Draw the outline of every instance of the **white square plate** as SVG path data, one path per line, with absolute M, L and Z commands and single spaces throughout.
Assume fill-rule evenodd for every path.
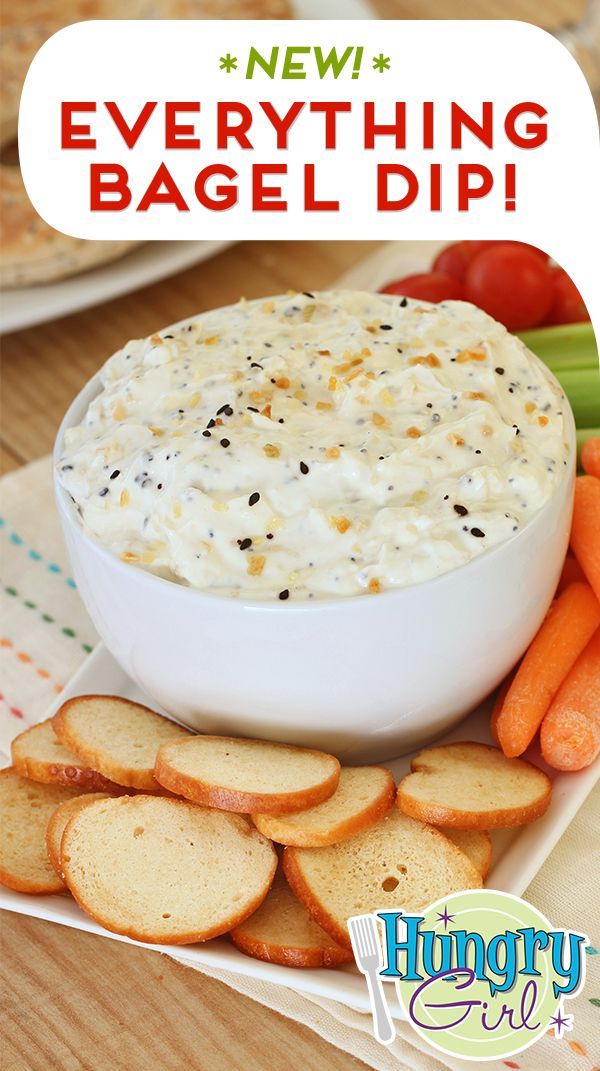
M 600 775 L 600 760 L 593 767 L 576 774 L 560 774 L 548 770 L 554 781 L 553 801 L 545 816 L 528 827 L 494 834 L 494 861 L 486 885 L 518 895 L 522 894 L 587 796 Z M 353 966 L 332 970 L 287 968 L 252 959 L 239 952 L 225 937 L 193 946 L 149 946 L 195 964 L 225 969 L 309 993 L 330 998 L 363 1011 L 369 1011 L 367 990 L 363 978 Z M 47 713 L 50 717 L 66 699 L 79 694 L 117 694 L 154 706 L 123 672 L 101 643 L 89 657 Z M 109 933 L 82 912 L 71 898 L 63 896 L 30 896 L 0 887 L 0 908 L 65 925 L 126 942 L 128 938 Z M 444 741 L 467 739 L 490 743 L 488 702 L 462 722 L 458 728 L 444 737 Z M 398 780 L 409 768 L 410 756 L 405 756 L 388 764 Z M 390 985 L 388 997 L 392 1014 L 399 1019 L 402 1014 L 394 990 Z M 537 754 L 531 754 L 536 764 L 544 766 Z

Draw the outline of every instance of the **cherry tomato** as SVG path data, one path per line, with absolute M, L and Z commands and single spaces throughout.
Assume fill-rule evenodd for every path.
M 473 252 L 471 247 L 472 243 L 465 241 L 462 241 L 451 244 L 440 251 L 434 260 L 432 266 L 432 271 L 436 273 L 441 272 L 452 276 L 461 282 L 464 280 L 467 268 L 473 257 Z
M 464 299 L 464 287 L 456 278 L 441 272 L 432 272 L 409 276 L 392 282 L 382 289 L 382 293 L 398 295 L 435 303 L 450 299 Z
M 549 260 L 549 255 L 539 248 L 529 244 L 517 241 L 489 240 L 474 241 L 474 240 L 467 243 L 471 248 L 471 257 L 473 259 L 481 253 L 493 247 L 501 245 L 510 245 L 522 249 L 526 249 L 534 253 L 546 262 Z
M 553 300 L 553 281 L 551 268 L 536 252 L 515 244 L 501 243 L 485 250 L 477 255 L 468 268 L 465 280 L 465 290 L 467 299 L 484 310 L 512 331 L 522 330 L 539 325 L 548 314 Z
M 586 321 L 590 319 L 589 314 L 582 297 L 570 276 L 560 267 L 552 268 L 553 301 L 549 312 L 544 322 L 549 325 L 553 325 Z

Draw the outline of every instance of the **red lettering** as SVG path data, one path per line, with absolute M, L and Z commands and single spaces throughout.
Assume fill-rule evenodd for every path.
M 73 112 L 96 112 L 96 106 L 95 102 L 61 102 L 61 149 L 96 149 L 96 140 L 90 137 L 91 129 L 89 125 L 85 124 L 77 125 L 73 124 Z
M 216 197 L 209 195 L 206 188 L 208 179 L 216 175 L 222 176 L 232 181 L 237 178 L 237 172 L 228 165 L 210 165 L 198 173 L 195 183 L 195 193 L 198 200 L 203 207 L 217 211 L 224 211 L 234 206 L 237 202 L 237 187 L 230 185 L 217 185 L 215 189 Z
M 90 164 L 90 211 L 120 211 L 126 209 L 131 202 L 131 192 L 128 185 L 128 172 L 121 164 Z M 111 197 L 104 200 L 103 194 L 118 194 L 117 198 Z
M 165 149 L 199 149 L 201 145 L 200 139 L 193 137 L 194 131 L 194 126 L 190 124 L 177 124 L 177 112 L 192 112 L 196 113 L 200 111 L 200 104 L 196 102 L 166 102 L 165 107 Z
M 547 123 L 525 123 L 525 134 L 519 134 L 516 129 L 516 122 L 523 115 L 530 113 L 541 119 L 547 115 L 547 111 L 540 105 L 534 102 L 521 102 L 508 111 L 505 121 L 505 132 L 508 138 L 515 146 L 528 149 L 538 147 L 547 141 Z
M 324 101 L 322 102 L 311 102 L 310 107 L 310 112 L 321 113 L 325 114 L 325 149 L 336 149 L 336 136 L 337 114 L 351 111 L 351 102 L 334 102 Z
M 252 113 L 249 107 L 239 102 L 219 102 L 217 108 L 217 149 L 227 149 L 230 138 L 234 138 L 242 149 L 253 149 L 252 143 L 246 135 L 252 124 Z M 238 124 L 232 124 L 229 118 L 230 114 L 238 116 L 239 120 Z
M 406 148 L 406 107 L 404 102 L 396 102 L 395 109 L 395 122 L 391 124 L 375 124 L 375 103 L 366 101 L 365 106 L 365 120 L 364 145 L 365 149 L 374 149 L 376 136 L 394 136 L 396 149 L 402 149 Z
M 398 164 L 379 164 L 377 170 L 377 211 L 400 211 L 413 204 L 417 196 L 419 189 L 418 179 L 413 171 L 404 165 Z M 391 199 L 388 192 L 388 179 L 393 175 L 398 176 L 406 182 L 406 191 L 404 195 L 395 199 Z
M 315 164 L 305 164 L 304 170 L 305 176 L 305 184 L 304 207 L 305 211 L 339 211 L 339 200 L 317 200 L 315 197 Z
M 271 103 L 261 101 L 260 105 L 276 132 L 277 138 L 276 143 L 278 149 L 288 149 L 288 134 L 289 130 L 304 107 L 304 102 L 297 102 L 293 103 L 284 117 L 280 117 Z
M 441 164 L 432 164 L 430 168 L 431 186 L 430 207 L 432 211 L 441 211 Z
M 491 171 L 483 165 L 473 164 L 459 164 L 458 171 L 458 205 L 459 211 L 468 211 L 471 200 L 483 198 L 493 189 L 493 176 Z M 473 186 L 470 181 L 471 177 L 481 178 L 479 185 Z
M 142 198 L 137 207 L 136 211 L 146 211 L 155 204 L 172 204 L 180 211 L 189 211 L 189 207 L 185 201 L 171 174 L 165 164 L 161 163 L 149 184 Z
M 252 170 L 252 211 L 287 211 L 287 201 L 282 199 L 282 191 L 280 186 L 274 186 L 268 187 L 264 186 L 264 176 L 287 173 L 287 164 L 255 164 Z
M 489 149 L 493 148 L 493 102 L 482 102 L 482 122 L 478 122 L 453 101 L 451 107 L 451 148 L 456 149 L 462 148 L 462 139 L 463 127 L 470 132 Z
M 104 104 L 118 131 L 129 149 L 133 149 L 156 107 L 156 102 L 146 102 L 131 128 L 127 124 L 116 102 L 110 101 Z
M 424 102 L 423 107 L 423 149 L 430 150 L 434 148 L 434 102 Z

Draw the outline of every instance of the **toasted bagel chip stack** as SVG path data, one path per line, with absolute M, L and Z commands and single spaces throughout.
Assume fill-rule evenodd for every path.
M 101 792 L 84 794 L 65 801 L 59 805 L 50 817 L 46 830 L 46 848 L 50 862 L 57 874 L 62 880 L 62 875 L 60 859 L 60 851 L 63 832 L 70 819 L 84 807 L 99 799 L 111 798 L 110 794 Z
M 439 830 L 462 851 L 466 854 L 481 875 L 484 881 L 489 871 L 492 860 L 492 842 L 488 832 L 483 830 L 459 830 L 459 829 L 446 828 Z
M 271 844 L 243 816 L 195 806 L 185 801 L 153 796 L 141 795 L 98 800 L 83 808 L 70 818 L 61 837 L 60 864 L 66 885 L 82 908 L 107 929 L 142 942 L 173 944 L 197 943 L 227 932 L 254 912 L 266 897 L 275 873 L 278 858 Z
M 154 776 L 154 766 L 158 749 L 165 741 L 191 738 L 190 731 L 141 704 L 119 697 L 99 695 L 84 695 L 67 700 L 53 718 L 53 727 L 62 743 L 93 769 L 120 785 L 144 791 L 159 791 L 160 787 Z
M 113 792 L 123 791 L 123 787 L 118 785 L 84 763 L 64 745 L 55 732 L 52 718 L 31 727 L 13 739 L 11 749 L 13 764 L 22 777 L 48 784 L 59 784 L 76 789 L 81 793 L 102 791 Z
M 65 891 L 64 884 L 50 864 L 46 848 L 46 831 L 49 819 L 60 804 L 77 796 L 79 791 L 54 784 L 45 784 L 22 778 L 13 766 L 0 770 L 0 883 L 15 891 L 31 894 L 51 894 Z
M 320 751 L 267 741 L 211 736 L 206 735 L 167 743 L 160 748 L 156 762 L 155 775 L 159 783 L 171 791 L 201 805 L 242 813 L 278 814 L 300 810 L 316 805 L 331 797 L 338 785 L 340 774 L 340 762 L 333 756 Z
M 411 762 L 411 772 L 399 782 L 397 797 L 398 806 L 405 814 L 436 826 L 468 830 L 481 830 L 516 826 L 529 823 L 542 816 L 550 804 L 552 787 L 550 780 L 544 772 L 523 759 L 506 758 L 500 749 L 479 743 L 463 742 L 436 746 L 422 750 Z
M 341 767 L 338 785 L 334 793 L 324 802 L 295 813 L 277 815 L 253 814 L 252 818 L 257 827 L 264 835 L 281 844 L 303 847 L 318 847 L 335 843 L 353 836 L 377 822 L 393 805 L 395 793 L 395 784 L 391 771 L 379 766 Z
M 367 913 L 401 905 L 405 911 L 419 910 L 457 890 L 482 887 L 481 875 L 466 855 L 436 829 L 392 809 L 378 823 L 349 840 L 324 848 L 306 848 L 286 847 L 283 858 L 284 871 L 290 885 L 316 922 L 339 944 L 347 948 L 351 947 L 346 920 L 356 914 Z
M 236 947 L 251 957 L 285 966 L 299 968 L 331 968 L 353 960 L 352 953 L 339 945 L 312 919 L 305 907 L 293 893 L 280 868 L 269 892 L 257 911 L 231 931 L 231 938 Z

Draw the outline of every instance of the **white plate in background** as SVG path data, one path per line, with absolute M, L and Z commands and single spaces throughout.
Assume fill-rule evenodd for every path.
M 384 243 L 369 256 L 354 266 L 337 280 L 336 286 L 342 288 L 375 291 L 397 279 L 412 275 L 430 271 L 435 257 L 440 250 L 450 243 L 446 241 L 423 240 L 425 241 L 396 241 Z
M 52 283 L 3 291 L 0 305 L 0 334 L 19 330 L 91 307 L 151 284 L 208 258 L 231 243 L 215 241 L 166 241 L 147 243 L 118 260 L 81 274 Z M 299 19 L 372 19 L 378 17 L 367 0 L 294 0 L 292 5 L 295 17 Z
M 293 0 L 292 5 L 295 17 L 301 19 L 338 19 L 342 20 L 361 19 L 375 19 L 379 17 L 367 0 Z
M 492 836 L 494 843 L 494 862 L 486 882 L 488 886 L 519 895 L 524 892 L 600 776 L 600 759 L 593 766 L 576 774 L 562 774 L 548 770 L 555 784 L 550 809 L 536 822 L 520 829 L 500 831 Z M 252 959 L 236 949 L 226 937 L 200 944 L 187 946 L 144 945 L 198 965 L 225 969 L 316 995 L 330 998 L 363 1011 L 370 1010 L 365 981 L 355 968 L 350 966 L 330 970 L 288 968 Z M 101 643 L 89 657 L 47 713 L 50 717 L 66 699 L 78 694 L 116 694 L 154 706 L 123 672 Z M 0 908 L 64 925 L 102 936 L 137 944 L 105 930 L 87 915 L 67 895 L 36 896 L 19 893 L 0 886 Z M 489 742 L 489 704 L 485 704 L 440 741 L 467 739 Z M 410 758 L 405 756 L 388 764 L 397 779 L 408 771 Z M 389 986 L 388 998 L 393 1017 L 401 1018 L 402 1014 L 394 989 Z M 538 755 L 533 755 L 537 765 L 543 765 Z
M 4 289 L 0 303 L 0 333 L 7 333 L 36 325 L 97 305 L 149 285 L 209 258 L 233 243 L 222 241 L 156 241 L 143 244 L 127 253 L 122 258 L 81 274 L 51 283 L 16 289 Z

